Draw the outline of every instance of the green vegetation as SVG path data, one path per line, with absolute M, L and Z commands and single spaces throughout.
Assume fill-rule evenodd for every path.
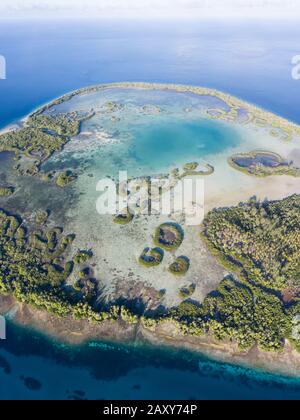
M 180 225 L 173 223 L 164 223 L 157 228 L 154 237 L 154 241 L 157 246 L 162 248 L 167 251 L 172 251 L 178 249 L 182 243 L 184 238 L 184 233 Z
M 56 183 L 59 187 L 63 188 L 69 184 L 76 179 L 76 175 L 71 171 L 69 169 L 58 174 L 57 178 L 56 179 Z
M 13 152 L 17 155 L 24 155 L 30 158 L 36 158 L 41 163 L 51 156 L 55 152 L 61 150 L 63 146 L 67 141 L 67 138 L 57 135 L 53 135 L 34 127 L 28 127 L 28 126 L 19 130 L 6 133 L 0 136 L 0 151 L 9 151 Z
M 225 279 L 221 284 L 217 291 L 207 297 L 202 305 L 198 306 L 190 302 L 185 302 L 178 307 L 172 310 L 170 314 L 171 318 L 178 321 L 180 326 L 186 333 L 197 335 L 209 334 L 218 340 L 229 340 L 237 342 L 241 350 L 246 350 L 256 345 L 263 350 L 268 351 L 281 351 L 284 346 L 284 339 L 290 335 L 290 319 L 280 299 L 273 295 L 258 289 L 254 290 L 232 279 Z
M 8 186 L 9 187 L 0 186 L 0 197 L 5 197 L 10 196 L 15 193 L 13 192 L 15 191 L 14 187 Z
M 23 169 L 20 162 L 15 167 L 21 175 L 38 175 L 41 164 L 51 157 L 56 152 L 61 151 L 63 147 L 70 139 L 70 138 L 79 134 L 81 123 L 85 120 L 92 117 L 94 114 L 93 112 L 84 115 L 74 112 L 70 114 L 51 115 L 53 114 L 44 115 L 40 113 L 32 114 L 27 120 L 23 128 L 0 135 L 0 152 L 7 151 L 15 153 L 18 158 L 23 157 L 25 160 L 25 169 Z
M 283 351 L 285 340 L 289 339 L 296 349 L 300 352 L 300 196 L 296 195 L 281 201 L 259 203 L 253 199 L 248 203 L 242 204 L 237 207 L 214 210 L 207 215 L 203 229 L 203 237 L 212 252 L 229 271 L 236 273 L 238 280 L 232 276 L 223 280 L 218 289 L 207 296 L 201 305 L 188 301 L 171 310 L 165 317 L 149 320 L 143 319 L 143 323 L 152 329 L 163 320 L 172 320 L 184 334 L 200 336 L 209 335 L 218 340 L 227 340 L 236 342 L 243 351 L 255 346 L 265 351 Z M 185 288 L 180 291 L 180 296 L 184 299 L 188 299 L 190 290 Z
M 25 296 L 33 291 L 45 293 L 53 288 L 60 287 L 66 280 L 71 273 L 73 266 L 65 261 L 61 266 L 55 265 L 54 260 L 58 258 L 62 258 L 68 246 L 72 241 L 71 236 L 62 236 L 62 229 L 56 228 L 43 232 L 41 231 L 28 233 L 27 229 L 21 219 L 10 215 L 0 209 L 0 253 L 1 257 L 0 262 L 0 290 L 2 291 Z
M 208 176 L 213 174 L 214 172 L 214 167 L 211 165 L 206 163 L 202 165 L 205 169 L 206 170 L 202 170 L 196 169 L 201 165 L 197 162 L 192 162 L 184 165 L 183 169 L 183 173 L 180 177 L 181 179 L 186 177 L 193 176 Z
M 160 290 L 159 290 L 158 294 L 158 298 L 161 299 L 163 299 L 165 297 L 166 293 L 166 289 L 162 289 Z
M 194 284 L 192 284 L 188 287 L 184 287 L 179 291 L 179 295 L 182 299 L 186 299 L 192 296 L 194 293 L 196 289 L 196 285 Z
M 170 273 L 177 276 L 181 276 L 185 275 L 188 271 L 190 266 L 190 261 L 187 257 L 183 256 L 179 256 L 181 257 L 176 258 L 176 260 L 170 265 L 168 269 Z
M 74 263 L 66 260 L 66 252 L 68 247 L 74 239 L 73 235 L 63 236 L 62 228 L 56 228 L 44 231 L 30 232 L 19 217 L 13 216 L 0 209 L 0 294 L 12 295 L 19 301 L 30 305 L 38 309 L 50 312 L 59 317 L 71 316 L 75 319 L 84 319 L 97 323 L 107 320 L 117 321 L 119 319 L 130 320 L 133 324 L 137 318 L 125 308 L 113 305 L 108 311 L 97 311 L 89 302 L 94 298 L 95 281 L 88 278 L 82 279 L 83 284 L 76 284 L 77 289 L 66 284 L 74 269 Z M 74 258 L 74 262 L 85 262 L 91 257 L 91 252 L 85 251 L 79 251 Z M 91 271 L 85 271 L 86 275 Z M 77 292 L 80 286 L 80 293 Z M 56 263 L 60 261 L 60 266 Z
M 195 291 L 195 285 L 184 287 L 179 291 L 179 296 L 187 301 L 156 318 L 144 316 L 140 318 L 125 307 L 113 306 L 105 310 L 99 309 L 99 290 L 97 280 L 93 279 L 93 270 L 87 265 L 93 255 L 92 251 L 80 250 L 70 256 L 70 247 L 75 235 L 64 235 L 62 228 L 56 227 L 51 229 L 47 228 L 48 212 L 38 211 L 35 218 L 36 232 L 29 229 L 21 218 L 0 210 L 0 293 L 13 296 L 20 301 L 62 317 L 70 317 L 97 322 L 108 320 L 116 321 L 120 319 L 132 325 L 140 321 L 148 328 L 154 329 L 157 324 L 164 321 L 173 321 L 185 334 L 194 335 L 206 334 L 218 340 L 235 341 L 241 349 L 248 349 L 255 345 L 266 351 L 281 351 L 287 338 L 300 352 L 300 196 L 296 195 L 281 201 L 260 203 L 254 199 L 237 207 L 214 210 L 208 214 L 204 222 L 202 236 L 212 253 L 232 274 L 221 283 L 217 290 L 208 295 L 201 305 L 188 300 Z M 16 166 L 20 174 L 40 175 L 40 167 L 53 153 L 60 151 L 70 138 L 78 134 L 82 120 L 89 117 L 74 113 L 55 116 L 38 112 L 28 119 L 23 129 L 0 135 L 0 151 L 13 151 L 16 155 Z M 157 248 L 145 248 L 138 261 L 146 267 L 157 267 L 164 259 L 164 251 L 175 251 L 182 244 L 184 233 L 181 227 L 174 223 L 164 223 L 156 229 L 154 240 Z M 260 164 L 238 169 L 256 176 L 265 176 L 277 174 L 300 176 L 299 170 L 277 156 L 279 164 L 271 167 Z M 189 269 L 189 258 L 180 256 L 170 265 L 169 271 L 175 275 L 184 275 Z M 76 177 L 72 172 L 67 171 L 59 174 L 51 173 L 42 175 L 47 179 L 53 180 L 62 188 Z M 206 164 L 207 172 L 196 171 L 200 167 L 196 161 L 184 165 L 184 175 L 206 175 L 215 171 L 212 166 Z M 134 217 L 129 213 L 115 216 L 114 223 L 128 224 Z M 0 196 L 8 196 L 14 192 L 13 187 L 0 187 Z M 230 163 L 237 169 L 236 156 L 231 158 Z M 156 294 L 162 299 L 166 292 L 162 290 Z M 179 170 L 174 170 L 174 177 L 181 177 Z M 253 154 L 237 156 L 256 158 Z
M 139 258 L 139 263 L 144 266 L 147 267 L 154 267 L 160 265 L 163 260 L 164 256 L 164 254 L 163 250 L 159 248 L 155 248 L 151 249 L 149 248 L 145 248 L 143 252 Z
M 84 264 L 90 260 L 93 256 L 93 255 L 92 251 L 88 250 L 90 251 L 80 250 L 82 251 L 78 251 L 74 257 L 74 262 L 77 264 Z
M 36 223 L 39 225 L 44 225 L 47 221 L 49 216 L 49 212 L 47 211 L 46 211 L 41 210 L 37 211 L 35 218 Z
M 289 338 L 300 349 L 300 343 L 292 338 L 293 318 L 300 313 L 299 299 L 300 289 L 300 196 L 293 196 L 281 201 L 260 203 L 253 199 L 248 203 L 239 205 L 238 207 L 215 210 L 209 213 L 204 223 L 203 236 L 213 253 L 231 272 L 235 272 L 240 277 L 238 281 L 233 278 L 226 278 L 216 291 L 207 297 L 201 306 L 186 302 L 170 312 L 170 317 L 178 322 L 185 333 L 199 335 L 209 333 L 219 340 L 232 340 L 238 343 L 241 349 L 248 349 L 255 345 L 266 351 L 279 351 L 283 349 L 285 339 Z M 287 290 L 294 291 L 287 303 L 283 298 Z
M 230 263 L 230 268 L 241 274 L 248 281 L 257 286 L 270 289 L 276 292 L 284 292 L 285 288 L 299 287 L 300 275 L 300 233 L 300 196 L 296 195 L 281 201 L 260 203 L 254 200 L 236 207 L 216 210 L 209 213 L 204 223 L 204 236 L 207 240 L 213 252 L 217 253 L 225 263 Z
M 128 209 L 126 212 L 118 214 L 118 215 L 113 218 L 113 222 L 117 224 L 124 225 L 128 224 L 133 220 L 134 216 Z
M 93 303 L 97 296 L 97 282 L 93 279 L 87 277 L 88 273 L 84 270 L 83 271 L 79 273 L 79 274 L 81 278 L 75 283 L 74 287 L 76 291 L 80 292 L 81 296 L 86 302 Z

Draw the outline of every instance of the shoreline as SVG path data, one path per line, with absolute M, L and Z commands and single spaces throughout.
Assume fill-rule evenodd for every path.
M 292 379 L 300 379 L 300 354 L 287 342 L 283 353 L 264 352 L 254 348 L 246 352 L 240 351 L 235 343 L 218 341 L 208 336 L 193 337 L 180 333 L 174 323 L 169 321 L 159 325 L 154 329 L 146 328 L 140 323 L 133 325 L 127 324 L 123 321 L 105 321 L 100 324 L 93 324 L 87 320 L 78 321 L 72 318 L 59 318 L 45 311 L 35 309 L 26 304 L 21 304 L 13 297 L 0 296 L 0 312 L 17 325 L 27 329 L 31 328 L 49 339 L 65 345 L 74 346 L 82 345 L 94 341 L 99 342 L 108 341 L 114 344 L 118 343 L 132 345 L 136 343 L 187 351 L 204 356 L 213 361 L 241 367 L 247 369 L 252 369 L 261 373 L 272 374 Z

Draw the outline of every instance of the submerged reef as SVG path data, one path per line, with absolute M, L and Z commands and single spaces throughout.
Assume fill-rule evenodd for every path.
M 235 169 L 250 175 L 258 177 L 263 177 L 275 175 L 287 175 L 295 177 L 300 177 L 300 168 L 293 167 L 293 162 L 288 162 L 284 160 L 281 156 L 272 152 L 262 151 L 254 151 L 247 153 L 243 153 L 233 156 L 228 159 L 229 164 Z

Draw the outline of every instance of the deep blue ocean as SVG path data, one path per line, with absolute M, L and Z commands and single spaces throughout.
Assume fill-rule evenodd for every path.
M 115 21 L 39 21 L 24 22 L 20 21 L 0 22 L 0 55 L 5 56 L 7 63 L 7 80 L 0 80 L 0 128 L 21 118 L 40 105 L 66 92 L 92 84 L 121 81 L 140 81 L 190 84 L 211 87 L 230 93 L 300 123 L 299 105 L 300 81 L 292 80 L 292 57 L 300 53 L 300 26 L 295 22 L 196 22 L 129 22 Z M 300 399 L 300 381 L 285 378 L 214 362 L 187 352 L 138 346 L 127 346 L 104 343 L 91 343 L 81 347 L 71 348 L 57 344 L 34 332 L 8 324 L 7 340 L 0 341 L 0 399 L 60 398 L 79 399 L 256 399 Z

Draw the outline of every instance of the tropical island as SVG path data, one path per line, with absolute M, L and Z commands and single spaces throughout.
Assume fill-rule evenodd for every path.
M 0 151 L 6 153 L 13 168 L 2 176 L 5 181 L 0 190 L 0 314 L 14 313 L 16 322 L 41 329 L 61 340 L 75 344 L 94 338 L 107 338 L 126 341 L 139 339 L 157 343 L 185 346 L 227 361 L 255 365 L 259 362 L 262 368 L 300 375 L 300 337 L 297 332 L 300 309 L 300 194 L 292 181 L 289 190 L 277 199 L 251 198 L 234 200 L 227 206 L 228 194 L 217 196 L 219 205 L 210 205 L 202 225 L 189 227 L 180 215 L 134 215 L 128 211 L 105 218 L 100 222 L 96 219 L 94 203 L 82 201 L 87 193 L 84 187 L 90 182 L 95 192 L 93 168 L 97 148 L 101 149 L 100 164 L 105 164 L 103 148 L 107 147 L 109 157 L 118 143 L 104 141 L 112 135 L 98 137 L 99 126 L 118 127 L 122 134 L 124 119 L 131 113 L 136 118 L 137 110 L 135 101 L 129 106 L 105 98 L 95 109 L 87 109 L 76 102 L 70 109 L 58 108 L 89 94 L 101 94 L 107 90 L 120 89 L 122 96 L 127 88 L 136 89 L 141 96 L 146 90 L 178 92 L 208 97 L 225 107 L 222 112 L 213 112 L 211 105 L 202 112 L 239 126 L 254 125 L 268 131 L 273 142 L 296 142 L 300 137 L 300 128 L 295 124 L 224 94 L 206 89 L 182 86 L 126 83 L 88 88 L 60 98 L 31 114 L 20 128 L 0 134 Z M 285 157 L 273 152 L 257 151 L 249 153 L 240 152 L 228 157 L 226 151 L 217 160 L 211 155 L 212 162 L 201 167 L 202 155 L 190 160 L 178 160 L 169 170 L 175 182 L 184 177 L 205 177 L 210 188 L 216 180 L 225 178 L 222 171 L 243 172 L 258 177 L 264 194 L 268 192 L 267 176 L 276 174 L 297 177 L 299 169 Z M 139 108 L 141 121 L 164 118 L 165 107 L 147 103 Z M 34 192 L 33 211 L 19 207 L 25 195 Z M 82 126 L 94 138 L 90 142 L 82 138 Z M 248 112 L 247 120 L 239 120 L 241 106 Z M 149 182 L 149 174 L 135 174 L 132 179 L 142 178 Z M 92 147 L 93 157 L 85 155 L 87 147 Z M 145 302 L 142 308 L 133 304 L 139 299 Z M 129 160 L 137 153 L 134 147 L 129 154 Z M 105 279 L 107 273 L 112 273 L 112 278 Z M 46 187 L 50 195 L 42 194 Z M 71 197 L 69 208 L 65 202 Z M 118 162 L 114 155 L 112 162 Z

